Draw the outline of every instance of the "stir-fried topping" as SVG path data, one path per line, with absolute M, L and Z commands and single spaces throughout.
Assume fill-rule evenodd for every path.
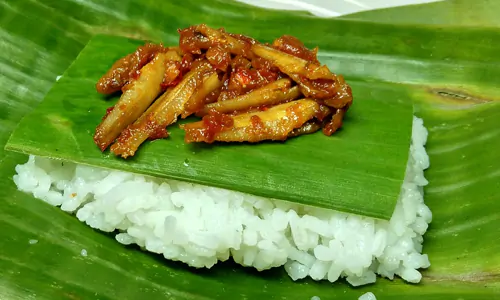
M 294 129 L 302 127 L 308 120 L 312 119 L 319 109 L 319 105 L 316 101 L 308 99 L 302 99 L 296 101 L 280 104 L 272 107 L 264 111 L 251 112 L 233 115 L 224 114 L 214 110 L 209 111 L 208 115 L 204 116 L 202 121 L 181 125 L 181 128 L 186 131 L 185 141 L 189 143 L 192 142 L 205 142 L 210 143 L 214 141 L 233 142 L 257 142 L 265 140 L 286 140 Z
M 108 110 L 96 130 L 94 140 L 102 151 L 110 146 L 113 153 L 125 158 L 134 155 L 141 144 L 148 140 L 168 137 L 167 127 L 176 122 L 179 117 L 184 118 L 194 115 L 202 117 L 201 121 L 180 125 L 185 132 L 185 142 L 258 142 L 266 140 L 285 140 L 289 138 L 322 130 L 325 135 L 332 135 L 341 127 L 344 116 L 353 101 L 351 89 L 342 76 L 333 73 L 317 59 L 317 48 L 310 50 L 297 38 L 287 35 L 278 38 L 269 46 L 244 35 L 228 33 L 223 29 L 215 29 L 203 24 L 179 30 L 179 47 L 165 47 L 161 44 L 146 43 L 134 52 L 116 61 L 96 85 L 97 92 L 108 95 L 121 90 L 122 94 L 117 104 Z

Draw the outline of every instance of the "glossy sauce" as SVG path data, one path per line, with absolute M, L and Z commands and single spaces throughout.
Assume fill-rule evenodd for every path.
M 176 90 L 175 94 L 156 107 L 136 125 L 130 124 L 115 142 L 115 148 L 127 155 L 133 155 L 143 141 L 164 138 L 169 135 L 165 127 L 176 122 L 179 115 L 183 118 L 193 113 L 203 117 L 201 121 L 180 126 L 186 130 L 185 142 L 200 141 L 208 143 L 215 141 L 245 141 L 256 142 L 266 139 L 283 140 L 289 137 L 317 131 L 323 127 L 324 135 L 331 135 L 342 126 L 342 120 L 353 99 L 351 89 L 342 76 L 333 73 L 317 59 L 317 48 L 310 50 L 298 39 L 284 34 L 271 44 L 261 44 L 252 38 L 239 34 L 228 33 L 223 28 L 215 29 L 202 24 L 179 30 L 179 47 L 167 48 L 162 45 L 148 44 L 138 47 L 136 51 L 118 60 L 96 85 L 98 92 L 105 94 L 132 88 L 137 79 L 150 80 L 148 69 L 142 67 L 154 59 L 159 52 L 166 52 L 163 65 L 162 71 L 156 74 L 164 74 L 163 78 L 157 76 L 161 90 Z M 225 114 L 211 109 L 205 105 L 220 101 L 226 101 L 249 93 L 282 78 L 286 78 L 288 85 L 274 84 L 253 94 L 235 99 L 235 103 L 220 103 L 220 107 L 226 107 Z M 135 108 L 118 106 L 108 108 L 105 118 L 116 108 L 119 114 Z M 210 76 L 210 84 L 204 85 L 205 75 Z M 275 107 L 293 101 L 287 106 Z
M 226 71 L 231 62 L 231 56 L 229 52 L 223 48 L 219 46 L 215 46 L 208 49 L 206 56 L 207 60 L 211 63 L 213 67 L 222 71 Z
M 252 115 L 250 118 L 251 123 L 253 128 L 257 130 L 261 129 L 265 127 L 265 125 L 260 117 L 256 115 Z
M 165 76 L 161 85 L 163 89 L 165 89 L 171 86 L 175 86 L 176 85 L 182 80 L 181 67 L 181 62 L 175 61 L 167 61 L 166 64 Z
M 102 117 L 102 121 L 103 120 L 112 112 L 115 107 L 116 106 L 110 106 L 112 107 L 108 107 L 106 110 L 106 111 L 105 115 Z
M 137 79 L 140 74 L 140 69 L 150 61 L 153 59 L 156 54 L 161 51 L 163 52 L 167 50 L 163 45 L 147 43 L 147 44 L 138 47 L 136 51 L 116 61 L 106 74 L 100 78 L 96 85 L 96 90 L 102 94 L 110 94 L 120 90 L 132 79 Z
M 204 129 L 203 132 L 203 136 L 206 142 L 210 143 L 214 141 L 215 136 L 220 132 L 233 126 L 234 122 L 232 117 L 228 115 L 220 113 L 215 110 L 211 110 L 207 115 L 202 118 L 203 125 Z
M 178 32 L 180 34 L 179 45 L 180 49 L 185 53 L 197 54 L 201 54 L 201 49 L 208 49 L 211 44 L 208 38 L 204 36 L 198 31 L 196 29 L 197 26 L 191 26 L 184 29 L 179 29 Z
M 169 135 L 168 131 L 163 127 L 157 127 L 159 128 L 155 128 L 155 130 L 150 135 L 148 139 L 151 140 L 153 140 L 167 138 Z
M 317 57 L 317 47 L 313 50 L 309 50 L 298 38 L 288 35 L 283 35 L 283 36 L 275 40 L 272 45 L 275 48 L 281 51 L 297 57 L 301 58 L 305 60 L 319 64 Z
M 318 99 L 327 99 L 336 97 L 338 92 L 338 88 L 335 81 L 327 79 L 321 79 L 311 80 L 305 77 L 301 76 L 300 78 L 301 88 L 302 93 L 307 97 Z
M 320 104 L 319 109 L 315 115 L 315 118 L 320 121 L 322 121 L 332 114 L 332 110 L 327 106 L 323 104 Z
M 346 109 L 342 108 L 343 109 L 337 109 L 330 122 L 325 125 L 322 131 L 325 135 L 330 136 L 334 133 L 340 128 L 341 128 L 343 122 L 342 121 L 345 114 Z

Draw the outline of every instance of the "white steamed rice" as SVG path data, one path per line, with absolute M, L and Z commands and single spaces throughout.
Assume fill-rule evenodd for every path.
M 376 297 L 372 292 L 368 292 L 364 294 L 359 297 L 358 300 L 376 300 Z
M 123 172 L 30 156 L 27 163 L 16 166 L 15 182 L 19 189 L 77 216 L 79 220 L 94 228 L 107 232 L 118 231 L 115 237 L 122 244 L 137 244 L 148 251 L 163 254 L 166 259 L 180 261 L 197 268 L 210 268 L 219 261 L 224 261 L 231 257 L 239 264 L 261 270 L 283 266 L 293 280 L 298 280 L 309 276 L 313 279 L 334 282 L 344 277 L 353 287 L 376 282 L 376 274 L 392 279 L 397 275 L 409 282 L 416 283 L 421 280 L 420 268 L 430 267 L 428 256 L 422 253 L 423 236 L 432 218 L 431 210 L 424 204 L 423 188 L 427 183 L 423 171 L 429 167 L 429 160 L 424 147 L 427 137 L 427 132 L 421 119 L 414 117 L 411 148 L 406 175 L 397 205 L 390 221 L 376 219 L 316 208 L 309 208 L 274 199 L 268 199 L 232 191 L 171 180 L 161 179 Z

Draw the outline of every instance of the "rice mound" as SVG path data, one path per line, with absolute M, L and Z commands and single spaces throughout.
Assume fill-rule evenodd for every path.
M 228 260 L 231 256 L 236 263 L 261 270 L 282 266 L 294 281 L 308 276 L 315 280 L 326 280 L 333 282 L 345 277 L 351 285 L 357 286 L 376 282 L 376 274 L 392 279 L 397 275 L 409 282 L 416 283 L 421 280 L 420 268 L 430 267 L 428 256 L 422 253 L 423 236 L 432 218 L 431 210 L 424 204 L 423 187 L 428 183 L 423 172 L 430 165 L 424 146 L 427 139 L 427 132 L 421 119 L 414 117 L 411 143 L 406 175 L 395 210 L 390 221 L 376 219 L 323 209 L 313 208 L 212 187 L 63 162 L 30 155 L 27 163 L 16 166 L 15 182 L 19 190 L 30 193 L 35 197 L 70 213 L 75 213 L 78 219 L 92 227 L 107 232 L 116 232 L 116 240 L 123 244 L 137 244 L 151 252 L 162 254 L 166 259 L 180 261 L 197 268 L 210 268 L 218 262 Z

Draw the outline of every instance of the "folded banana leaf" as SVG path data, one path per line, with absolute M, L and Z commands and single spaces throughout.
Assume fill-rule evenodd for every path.
M 498 232 L 499 212 L 500 165 L 498 120 L 500 113 L 498 79 L 500 29 L 484 26 L 464 26 L 398 25 L 361 21 L 315 19 L 304 13 L 269 11 L 226 1 L 185 1 L 159 4 L 155 1 L 123 1 L 119 2 L 65 1 L 44 2 L 17 0 L 0 3 L 2 84 L 0 118 L 0 199 L 0 299 L 265 299 L 309 299 L 315 295 L 325 299 L 355 299 L 370 290 L 380 299 L 493 299 L 500 298 L 500 239 Z M 124 248 L 107 235 L 96 232 L 60 210 L 17 191 L 12 179 L 15 165 L 26 161 L 25 155 L 5 151 L 3 146 L 22 117 L 41 101 L 54 83 L 56 77 L 64 72 L 95 32 L 176 43 L 175 29 L 194 23 L 206 23 L 249 34 L 259 39 L 269 39 L 283 33 L 295 35 L 311 46 L 319 45 L 325 52 L 321 59 L 354 84 L 408 90 L 409 101 L 414 101 L 417 115 L 423 118 L 429 130 L 428 151 L 432 164 L 426 175 L 430 183 L 426 191 L 426 201 L 435 216 L 424 241 L 424 251 L 429 254 L 432 264 L 419 285 L 408 285 L 399 280 L 379 280 L 375 285 L 354 289 L 343 283 L 292 282 L 281 269 L 260 273 L 225 263 L 205 271 L 196 271 L 133 248 Z M 469 5 L 456 1 L 455 10 L 471 10 L 484 4 Z M 88 257 L 80 256 L 81 249 L 87 249 Z M 29 244 L 30 239 L 38 240 L 37 244 Z

